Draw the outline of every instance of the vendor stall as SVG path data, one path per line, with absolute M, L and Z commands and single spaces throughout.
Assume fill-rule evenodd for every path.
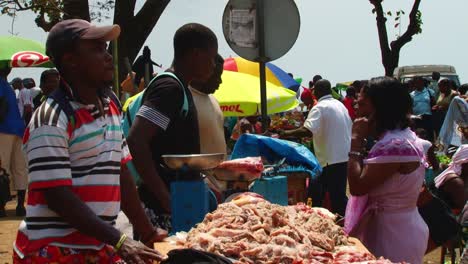
M 183 248 L 212 253 L 226 258 L 235 263 L 362 263 L 392 263 L 389 261 L 375 258 L 357 239 L 347 237 L 342 228 L 335 224 L 335 216 L 325 209 L 309 207 L 303 204 L 292 206 L 283 206 L 272 204 L 255 194 L 246 193 L 237 197 L 230 202 L 221 204 L 217 210 L 207 215 L 203 221 L 187 233 L 180 233 L 164 242 L 155 244 L 155 249 L 170 256 L 168 263 L 175 263 L 170 260 L 176 256 L 177 251 L 170 252 L 171 250 Z
M 210 253 L 209 257 L 220 256 L 224 261 L 207 263 L 304 263 L 392 263 L 386 260 L 375 258 L 358 240 L 349 237 L 338 224 L 340 217 L 323 208 L 314 208 L 304 204 L 305 197 L 292 191 L 293 197 L 288 197 L 292 188 L 304 192 L 306 181 L 302 178 L 297 181 L 291 181 L 291 173 L 305 172 L 305 178 L 313 179 L 321 172 L 321 168 L 313 154 L 301 144 L 257 135 L 246 134 L 239 139 L 230 160 L 223 161 L 224 154 L 186 155 L 170 155 L 164 156 L 166 166 L 177 171 L 177 180 L 171 183 L 173 235 L 165 242 L 156 244 L 154 248 L 169 255 L 169 260 L 165 263 L 178 263 L 170 258 L 179 259 L 185 255 Z M 216 210 L 209 208 L 208 204 L 210 199 L 204 181 L 217 193 L 218 206 Z M 182 248 L 187 250 L 174 250 Z

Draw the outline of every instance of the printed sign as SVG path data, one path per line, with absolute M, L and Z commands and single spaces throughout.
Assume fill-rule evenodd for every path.
M 256 8 L 250 9 L 232 9 L 230 12 L 230 18 L 229 37 L 232 42 L 236 45 L 240 47 L 249 48 L 254 48 L 257 46 L 256 25 Z
M 222 111 L 225 112 L 234 112 L 243 114 L 245 112 L 241 109 L 240 108 L 240 104 L 236 104 L 238 105 L 224 105 L 220 106 Z

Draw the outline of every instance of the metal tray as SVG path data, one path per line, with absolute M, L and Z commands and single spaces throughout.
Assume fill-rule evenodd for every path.
M 167 167 L 174 170 L 179 170 L 185 167 L 188 169 L 202 171 L 210 170 L 215 168 L 225 159 L 226 153 L 216 153 L 212 154 L 201 154 L 179 155 L 161 155 Z

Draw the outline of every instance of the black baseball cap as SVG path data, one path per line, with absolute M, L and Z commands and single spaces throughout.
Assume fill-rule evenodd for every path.
M 10 83 L 10 85 L 12 85 L 16 83 L 22 83 L 23 81 L 21 78 L 17 77 L 13 79 Z
M 111 41 L 114 40 L 120 35 L 121 30 L 119 25 L 99 26 L 94 25 L 85 20 L 79 19 L 69 19 L 57 23 L 49 32 L 46 43 L 46 53 L 54 63 L 59 60 L 64 53 L 70 51 L 76 41 L 81 39 Z
M 33 78 L 27 78 L 23 79 L 23 84 L 24 86 L 31 85 L 35 86 L 35 82 Z

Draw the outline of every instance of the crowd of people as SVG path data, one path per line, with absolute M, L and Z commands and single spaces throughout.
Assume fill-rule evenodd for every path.
M 7 201 L 11 200 L 11 192 L 6 190 L 14 189 L 16 192 L 18 203 L 16 210 L 16 216 L 26 216 L 26 211 L 24 205 L 28 172 L 26 159 L 22 149 L 22 140 L 25 128 L 29 123 L 33 113 L 51 92 L 57 88 L 59 84 L 59 72 L 55 69 L 49 69 L 44 71 L 41 75 L 39 88 L 37 87 L 33 78 L 15 78 L 8 84 L 7 77 L 12 69 L 0 69 L 0 84 L 2 87 L 0 94 L 2 102 L 2 118 L 0 124 L 0 140 L 2 147 L 0 155 L 1 168 L 4 172 L 2 188 L 5 189 L 0 200 L 0 217 L 5 217 L 6 213 L 4 208 Z
M 437 80 L 439 73 L 433 73 L 435 85 L 429 86 L 431 81 L 418 76 L 408 83 L 402 83 L 390 77 L 374 78 L 368 81 L 355 81 L 346 91 L 346 97 L 333 96 L 333 91 L 328 81 L 318 80 L 310 87 L 312 92 L 305 90 L 302 95 L 303 102 L 314 103 L 302 128 L 280 132 L 281 137 L 312 137 L 316 156 L 324 169 L 319 181 L 312 184 L 310 191 L 314 206 L 321 206 L 326 191 L 330 194 L 331 210 L 345 216 L 349 224 L 346 228 L 350 234 L 359 238 L 374 255 L 384 256 L 394 261 L 405 261 L 411 263 L 421 263 L 424 255 L 438 246 L 459 240 L 462 226 L 466 226 L 465 206 L 467 195 L 464 183 L 467 176 L 468 106 L 466 84 L 458 87 L 454 81 L 444 78 Z M 448 169 L 440 165 L 434 152 L 436 148 L 454 158 Z M 346 180 L 348 181 L 351 199 L 346 203 Z M 345 170 L 337 170 L 341 161 Z M 424 196 L 429 193 L 429 198 L 424 201 Z M 325 83 L 326 89 L 325 97 L 323 91 Z M 421 195 L 421 186 L 425 189 Z
M 241 118 L 233 122 L 225 122 L 219 104 L 213 95 L 220 85 L 224 59 L 218 54 L 217 37 L 208 27 L 193 23 L 184 25 L 176 31 L 173 39 L 174 55 L 172 66 L 152 80 L 146 89 L 135 96 L 140 104 L 132 116 L 128 131 L 124 131 L 122 123 L 122 104 L 110 88 L 113 77 L 113 62 L 106 43 L 119 37 L 120 26 L 97 27 L 83 20 L 71 19 L 56 24 L 49 33 L 46 44 L 47 53 L 57 68 L 42 72 L 39 88 L 35 87 L 34 80 L 16 78 L 9 84 L 7 78 L 11 69 L 0 69 L 0 217 L 5 215 L 4 205 L 10 198 L 9 174 L 18 198 L 17 216 L 26 216 L 19 228 L 13 251 L 13 263 L 59 262 L 76 263 L 146 263 L 151 260 L 163 260 L 164 256 L 152 248 L 153 243 L 162 240 L 171 230 L 170 185 L 175 173 L 161 165 L 165 154 L 226 153 L 230 140 L 236 140 L 244 133 L 272 135 L 263 129 L 257 116 Z M 439 213 L 430 200 L 447 201 L 450 212 L 458 210 L 460 218 L 456 225 L 465 225 L 466 195 L 465 180 L 468 175 L 468 116 L 467 85 L 460 86 L 434 72 L 431 81 L 418 76 L 404 84 L 394 78 L 382 77 L 353 82 L 344 95 L 334 89 L 329 81 L 318 75 L 298 95 L 307 111 L 303 122 L 295 129 L 277 129 L 273 131 L 280 138 L 312 138 L 313 151 L 324 171 L 317 180 L 308 184 L 313 206 L 323 206 L 327 192 L 330 198 L 331 211 L 345 217 L 345 230 L 360 239 L 373 254 L 398 262 L 421 263 L 431 244 L 440 245 L 454 238 L 450 232 L 437 233 L 438 226 L 454 219 Z M 436 148 L 453 156 L 453 161 L 429 181 L 426 175 L 429 170 L 438 171 L 439 165 L 434 152 Z M 114 226 L 121 209 L 134 227 L 134 237 L 129 237 Z M 432 198 L 421 203 L 421 190 L 424 185 Z

